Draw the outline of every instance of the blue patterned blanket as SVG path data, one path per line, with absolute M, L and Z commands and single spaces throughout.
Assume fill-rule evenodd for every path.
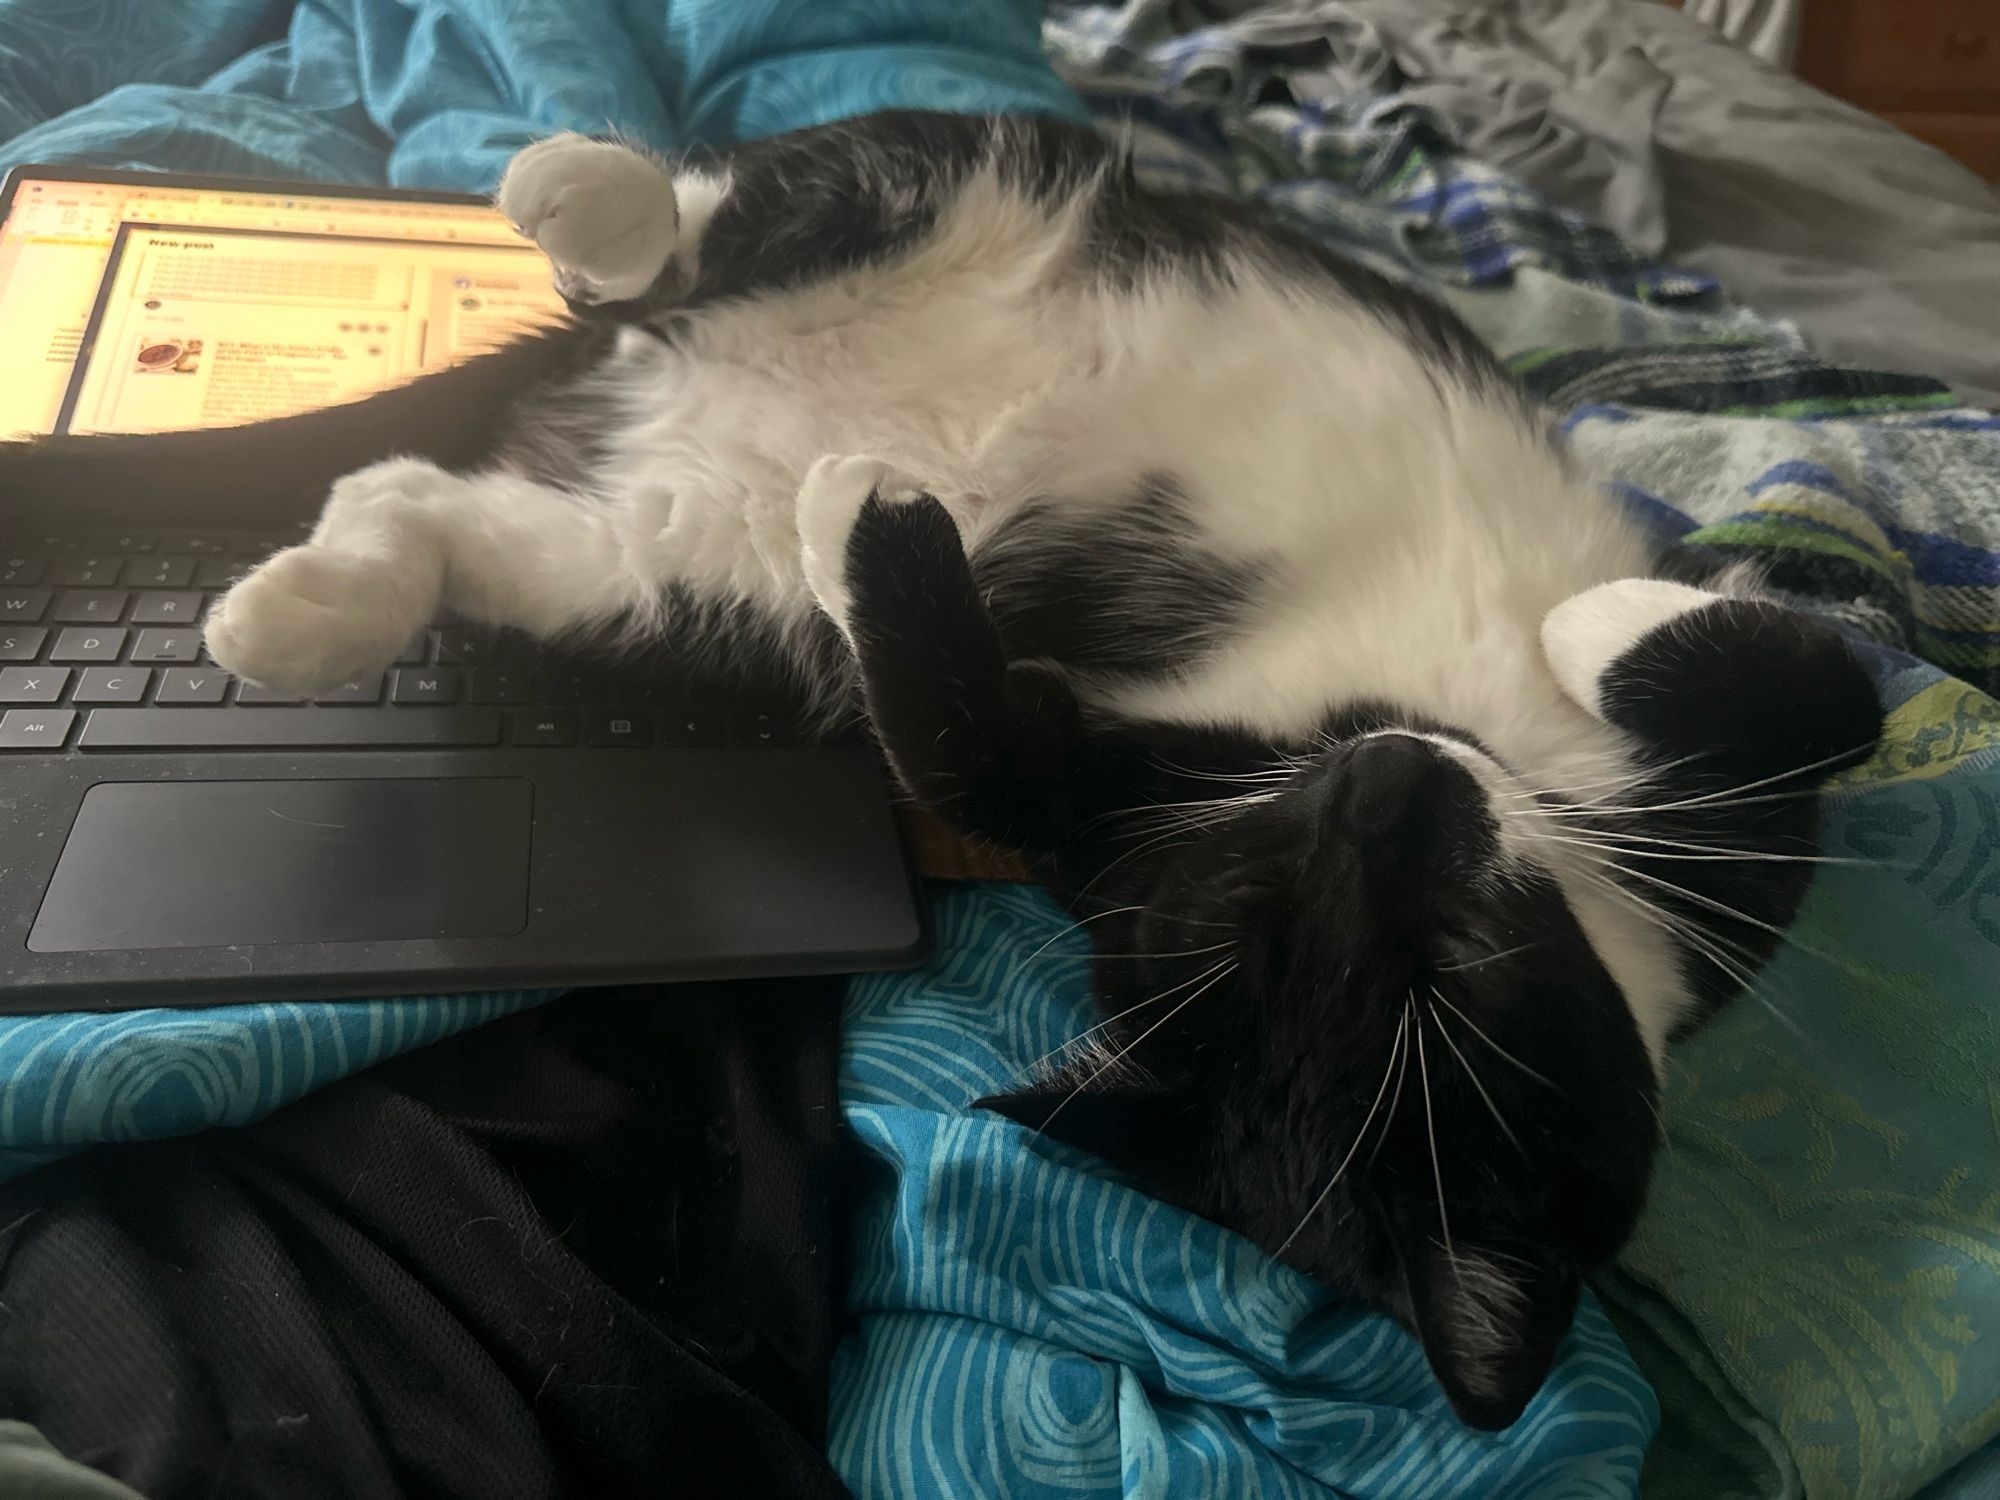
M 1133 135 L 1148 174 L 1263 195 L 1333 242 L 1444 295 L 1571 419 L 1578 448 L 1672 542 L 1755 552 L 1794 596 L 1871 638 L 1894 729 L 1885 754 L 1830 801 L 1830 842 L 1876 863 L 1830 876 L 1760 997 L 1680 1055 L 1666 1111 L 1671 1151 L 1643 1234 L 1601 1294 L 1666 1407 L 1647 1470 L 1648 1495 L 1978 1495 L 2000 1425 L 2000 1352 L 1976 1335 L 2000 1322 L 2000 1041 L 1992 976 L 2000 965 L 2000 709 L 1980 691 L 2000 670 L 2000 423 L 1959 411 L 1929 382 L 1824 369 L 1785 330 L 1725 308 L 1706 280 L 1656 266 L 1461 154 L 1437 122 L 1393 93 L 1341 94 L 1313 60 L 1335 0 L 1272 0 L 1197 32 L 1159 1 L 1053 7 L 1041 39 L 1073 93 L 1042 64 L 1030 0 L 206 0 L 0 0 L 0 161 L 57 160 L 478 188 L 533 134 L 613 124 L 662 148 L 730 139 L 891 104 L 1097 112 Z M 1587 1305 L 1550 1389 L 1512 1433 L 1476 1439 L 1447 1422 L 1402 1335 L 1321 1297 L 1241 1244 L 962 1107 L 1065 1040 L 1084 1015 L 1074 938 L 1026 958 L 1058 930 L 1053 909 L 1031 892 L 986 887 L 939 895 L 940 960 L 920 975 L 857 982 L 849 1006 L 845 1096 L 861 1159 L 852 1338 L 839 1359 L 834 1455 L 862 1495 L 1264 1494 L 1605 1496 L 1633 1494 L 1657 1408 L 1595 1302 Z M 18 1019 L 0 1026 L 0 1171 L 87 1143 L 244 1120 L 378 1058 L 547 995 Z

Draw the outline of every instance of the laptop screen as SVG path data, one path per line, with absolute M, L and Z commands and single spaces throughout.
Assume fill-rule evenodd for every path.
M 0 235 L 0 439 L 54 432 L 129 432 L 229 425 L 351 399 L 454 362 L 564 312 L 541 253 L 487 206 L 446 202 L 318 196 L 229 186 L 179 187 L 142 181 L 103 183 L 35 177 L 20 182 Z

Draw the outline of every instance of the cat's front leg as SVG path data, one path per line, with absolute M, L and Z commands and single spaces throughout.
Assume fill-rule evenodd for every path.
M 436 614 L 446 558 L 435 530 L 412 519 L 444 488 L 465 482 L 421 460 L 401 459 L 370 466 L 335 484 L 311 542 L 279 551 L 237 583 L 211 610 L 205 626 L 206 645 L 220 666 L 258 685 L 307 697 L 358 675 L 381 672 Z
M 558 290 L 572 302 L 586 307 L 644 300 L 675 260 L 684 238 L 680 203 L 674 179 L 653 158 L 624 145 L 566 132 L 531 144 L 512 158 L 496 194 L 496 205 L 521 233 L 535 240 L 551 261 Z
M 335 483 L 311 540 L 273 555 L 233 587 L 216 605 L 206 624 L 207 645 L 218 664 L 255 684 L 305 697 L 385 670 L 407 644 L 443 613 L 547 639 L 602 624 L 644 604 L 657 582 L 631 565 L 609 511 L 511 472 L 453 474 L 419 459 L 393 459 L 358 471 Z

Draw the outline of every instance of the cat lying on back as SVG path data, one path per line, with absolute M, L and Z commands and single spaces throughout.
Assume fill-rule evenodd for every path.
M 564 135 L 524 151 L 501 186 L 499 206 L 548 252 L 580 322 L 544 336 L 511 409 L 483 411 L 470 461 L 389 457 L 335 483 L 310 543 L 275 555 L 233 589 L 206 627 L 215 659 L 255 683 L 306 693 L 379 668 L 441 611 L 550 638 L 615 635 L 783 672 L 828 727 L 865 713 L 907 790 L 966 831 L 1028 853 L 1097 938 L 1104 1023 L 1061 1069 L 985 1105 L 1082 1148 L 1408 1325 L 1464 1421 L 1505 1426 L 1540 1386 L 1588 1276 L 1632 1231 L 1656 1148 L 1655 1094 L 1670 1041 L 1743 986 L 1771 952 L 1809 884 L 1818 783 L 1869 754 L 1881 730 L 1871 683 L 1836 634 L 1730 583 L 1664 582 L 1642 531 L 1571 469 L 1542 415 L 1451 315 L 1231 200 L 1150 193 L 1092 133 L 1056 123 L 899 115 L 851 122 L 744 148 L 715 171 L 674 176 L 627 149 Z

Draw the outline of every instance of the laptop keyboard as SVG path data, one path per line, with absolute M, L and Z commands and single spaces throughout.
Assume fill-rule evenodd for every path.
M 764 708 L 697 701 L 657 683 L 550 656 L 542 647 L 509 633 L 443 624 L 411 643 L 388 672 L 346 683 L 306 704 L 239 681 L 215 665 L 202 646 L 200 620 L 207 606 L 237 577 L 293 538 L 215 533 L 98 533 L 18 539 L 0 547 L 0 751 L 343 749 L 500 746 L 633 748 L 780 744 L 790 740 L 785 717 Z

